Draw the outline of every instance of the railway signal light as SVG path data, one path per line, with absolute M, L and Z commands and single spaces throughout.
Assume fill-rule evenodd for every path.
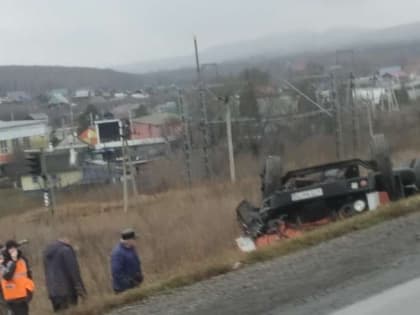
M 26 159 L 27 160 L 27 164 L 29 168 L 29 173 L 34 176 L 41 176 L 43 172 L 42 169 L 41 153 L 39 152 L 32 152 L 30 153 L 29 153 Z

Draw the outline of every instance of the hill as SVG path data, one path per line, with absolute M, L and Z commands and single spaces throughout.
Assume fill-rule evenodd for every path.
M 241 41 L 222 45 L 201 51 L 200 56 L 203 63 L 210 62 L 215 62 L 219 63 L 250 59 L 260 59 L 276 57 L 283 57 L 304 52 L 313 53 L 324 52 L 330 50 L 352 48 L 361 48 L 367 46 L 388 44 L 395 43 L 401 43 L 420 40 L 420 22 L 418 23 L 406 24 L 378 30 L 351 28 L 343 29 L 333 29 L 323 32 L 314 32 L 310 31 L 302 32 L 280 33 L 262 37 L 253 40 Z M 193 67 L 195 62 L 194 58 L 191 54 L 190 56 L 176 57 L 149 62 L 118 66 L 114 68 L 127 72 L 140 73 L 167 70 L 173 70 L 186 67 Z
M 86 87 L 97 89 L 101 88 L 110 89 L 132 89 L 139 88 L 143 82 L 141 76 L 134 74 L 130 74 L 119 72 L 109 69 L 84 68 L 74 67 L 48 66 L 0 66 L 0 93 L 16 90 L 24 90 L 35 95 L 50 89 L 59 88 L 65 88 L 74 89 Z

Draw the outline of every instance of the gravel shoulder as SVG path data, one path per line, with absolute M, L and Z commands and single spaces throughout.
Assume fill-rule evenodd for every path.
M 191 315 L 195 314 L 206 315 L 254 314 L 281 315 L 326 314 L 398 284 L 420 276 L 420 241 L 417 235 L 420 231 L 420 214 L 413 214 L 335 239 L 303 251 L 267 262 L 254 265 L 186 287 L 152 297 L 136 305 L 131 305 L 109 313 L 108 315 L 160 314 L 165 315 Z

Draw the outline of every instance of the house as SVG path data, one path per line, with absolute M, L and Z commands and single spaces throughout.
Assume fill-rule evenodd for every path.
M 127 96 L 127 94 L 123 92 L 115 92 L 114 94 L 114 98 L 117 99 L 125 99 Z
M 88 148 L 88 144 L 82 141 L 81 139 L 70 132 L 71 133 L 67 133 L 63 136 L 61 141 L 57 144 L 56 149 L 69 149 L 73 148 L 78 149 L 86 149 Z
M 415 101 L 419 99 L 420 97 L 420 78 L 418 78 L 416 79 L 411 81 L 405 85 L 405 87 L 407 90 L 407 92 L 411 101 Z
M 22 150 L 27 149 L 40 148 L 47 147 L 49 142 L 49 128 L 46 121 L 42 120 L 25 120 L 21 121 L 0 121 L 0 166 L 9 163 L 13 158 L 13 154 Z
M 158 105 L 155 107 L 155 111 L 159 113 L 168 113 L 177 114 L 178 112 L 178 106 L 176 102 L 170 101 L 163 104 Z
M 49 106 L 50 106 L 69 105 L 70 103 L 69 101 L 64 95 L 60 94 L 56 93 L 58 94 L 52 94 L 49 96 L 48 105 Z
M 130 96 L 135 99 L 148 99 L 150 96 L 146 93 L 141 90 L 136 90 L 138 91 L 133 92 Z
M 390 82 L 395 82 L 397 83 L 404 79 L 408 78 L 408 75 L 403 71 L 401 66 L 392 66 L 390 67 L 385 67 L 378 70 L 378 73 L 379 77 Z
M 55 95 L 59 95 L 58 94 L 63 96 L 66 97 L 70 96 L 69 90 L 65 88 L 60 88 L 58 89 L 53 89 L 48 92 L 47 91 L 47 96 Z
M 6 93 L 6 98 L 9 102 L 16 103 L 20 103 L 27 102 L 31 100 L 31 98 L 29 94 L 23 91 L 12 91 Z
M 76 163 L 72 163 L 72 156 L 74 153 L 68 149 L 49 151 L 46 152 L 45 161 L 46 167 L 52 178 L 53 185 L 56 189 L 60 189 L 68 187 L 72 185 L 80 184 L 82 182 L 83 176 L 82 168 Z M 20 181 L 20 186 L 23 191 L 27 192 L 32 191 L 36 191 L 44 189 L 44 182 L 42 178 L 43 177 L 26 174 L 21 176 Z
M 137 118 L 132 121 L 132 139 L 143 139 L 164 138 L 170 141 L 177 139 L 181 135 L 182 129 L 182 124 L 180 119 L 177 115 L 169 113 L 155 113 L 153 114 Z
M 47 121 L 48 123 L 48 119 L 49 119 L 47 114 L 43 113 L 32 113 L 28 114 L 28 115 L 26 119 L 29 120 L 34 120 Z
M 131 113 L 135 112 L 139 107 L 139 104 L 123 104 L 115 107 L 111 110 L 111 114 L 112 113 L 114 117 L 121 119 L 125 118 L 129 118 Z
M 106 160 L 105 156 L 106 152 L 112 152 L 117 157 L 121 157 L 122 153 L 123 143 L 120 136 L 121 121 L 119 119 L 95 121 L 95 126 L 88 128 L 79 135 L 79 139 L 88 145 L 93 155 L 96 155 L 95 160 Z M 127 144 L 130 148 L 131 154 L 134 161 L 144 160 L 161 155 L 165 155 L 168 151 L 169 147 L 169 141 L 176 138 L 173 136 L 163 136 L 159 128 L 152 127 L 149 120 L 147 120 L 150 127 L 146 127 L 147 133 L 143 133 L 141 134 L 132 132 L 130 139 L 127 140 Z M 141 129 L 145 124 L 142 122 L 133 122 L 132 129 L 136 128 L 136 126 Z M 156 125 L 156 120 L 151 122 Z
M 74 98 L 77 99 L 86 99 L 94 95 L 95 94 L 93 90 L 89 89 L 79 89 L 74 92 Z

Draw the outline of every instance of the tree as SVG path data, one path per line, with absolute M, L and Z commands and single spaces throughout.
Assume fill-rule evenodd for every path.
M 140 117 L 145 116 L 149 114 L 148 109 L 146 106 L 141 104 L 138 108 L 134 111 L 135 117 Z
M 256 95 L 254 86 L 253 84 L 249 82 L 245 87 L 240 95 L 240 107 L 239 105 L 240 115 L 243 117 L 254 118 L 258 119 L 259 117 L 259 113 Z
M 56 131 L 57 130 L 53 129 L 50 134 L 50 141 L 53 147 L 55 147 L 59 144 L 60 140 L 58 138 L 56 134 Z
M 299 90 L 309 97 L 310 99 L 315 100 L 316 100 L 316 94 L 315 87 L 312 85 L 310 81 L 301 81 L 297 86 Z M 298 111 L 303 113 L 304 112 L 308 112 L 312 111 L 316 109 L 313 104 L 312 102 L 311 102 L 306 98 L 296 93 L 296 95 L 298 98 Z
M 395 96 L 397 100 L 400 105 L 405 105 L 410 103 L 410 98 L 407 90 L 405 86 L 402 86 L 401 89 L 397 89 L 393 92 L 395 92 Z
M 78 131 L 79 133 L 84 131 L 85 130 L 90 126 L 91 122 L 91 116 L 94 120 L 98 113 L 99 113 L 96 107 L 95 106 L 90 104 L 90 105 L 87 106 L 85 110 L 78 118 Z
M 250 83 L 256 85 L 263 85 L 267 84 L 271 81 L 270 75 L 268 72 L 262 71 L 256 68 L 249 68 L 251 69 L 246 69 L 240 73 L 239 78 L 240 76 L 240 79 L 248 83 L 249 84 Z

